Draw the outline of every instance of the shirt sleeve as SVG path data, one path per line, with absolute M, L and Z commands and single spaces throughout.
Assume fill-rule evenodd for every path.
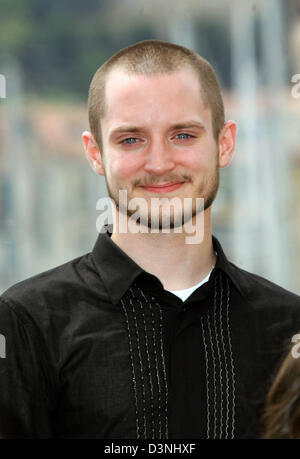
M 0 297 L 0 438 L 52 438 L 50 401 L 47 388 L 47 372 L 42 356 L 43 352 L 42 341 L 38 339 L 38 335 L 32 324 L 21 319 L 16 307 Z

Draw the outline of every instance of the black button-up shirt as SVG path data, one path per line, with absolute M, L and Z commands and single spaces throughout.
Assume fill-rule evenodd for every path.
M 291 342 L 292 336 L 300 331 L 300 298 L 261 277 L 241 270 L 227 260 L 217 239 L 213 238 L 214 248 L 218 255 L 217 262 L 208 282 L 200 287 L 184 302 L 172 293 L 165 290 L 158 278 L 142 269 L 113 242 L 108 232 L 99 235 L 93 251 L 62 265 L 14 285 L 0 297 L 0 332 L 5 338 L 5 357 L 0 358 L 0 429 L 4 437 L 57 438 L 153 439 L 176 438 L 255 438 L 261 436 L 260 421 L 262 403 L 281 358 Z

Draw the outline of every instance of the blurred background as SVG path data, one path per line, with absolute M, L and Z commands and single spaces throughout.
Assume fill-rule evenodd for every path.
M 295 85 L 300 79 L 300 0 L 212 0 L 205 2 L 197 0 L 52 0 L 0 0 L 0 292 L 20 280 L 63 263 L 91 250 L 97 237 L 96 222 L 99 213 L 96 209 L 96 201 L 107 194 L 104 179 L 93 172 L 85 158 L 81 140 L 81 132 L 88 128 L 87 97 L 90 81 L 97 68 L 116 51 L 137 41 L 153 38 L 177 43 L 192 49 L 210 61 L 216 70 L 223 89 L 227 119 L 234 119 L 238 124 L 238 140 L 234 159 L 228 168 L 221 170 L 220 188 L 213 212 L 213 228 L 229 258 L 244 269 L 255 272 L 299 294 L 300 290 L 300 89 Z

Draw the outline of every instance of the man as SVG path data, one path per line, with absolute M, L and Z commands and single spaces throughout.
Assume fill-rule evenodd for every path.
M 91 132 L 84 132 L 83 138 L 86 154 L 94 170 L 105 177 L 109 195 L 114 205 L 114 225 L 102 228 L 92 252 L 13 286 L 2 295 L 0 311 L 1 332 L 6 338 L 6 358 L 1 360 L 0 389 L 0 405 L 15 418 L 27 437 L 162 439 L 169 438 L 253 438 L 261 436 L 260 423 L 261 409 L 265 395 L 285 346 L 300 327 L 300 298 L 260 277 L 241 270 L 226 259 L 220 244 L 211 232 L 211 206 L 218 190 L 219 169 L 228 166 L 233 154 L 237 128 L 233 121 L 225 122 L 222 98 L 216 75 L 210 64 L 195 53 L 176 45 L 153 40 L 138 43 L 118 52 L 97 71 L 92 81 L 89 96 L 89 116 Z M 201 240 L 187 241 L 192 229 L 198 230 L 202 224 Z M 120 191 L 125 193 L 127 201 L 121 199 Z M 128 223 L 126 231 L 120 223 Z

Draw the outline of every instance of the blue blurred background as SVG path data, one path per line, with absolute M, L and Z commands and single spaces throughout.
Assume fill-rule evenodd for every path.
M 0 107 L 0 292 L 20 280 L 58 265 L 91 250 L 97 237 L 96 222 L 99 213 L 96 209 L 96 201 L 107 194 L 104 179 L 93 172 L 86 161 L 81 142 L 81 132 L 88 128 L 87 113 L 87 97 L 90 81 L 97 68 L 117 50 L 137 41 L 152 38 L 174 42 L 189 47 L 210 61 L 216 70 L 223 89 L 227 119 L 234 119 L 238 124 L 238 140 L 235 156 L 230 166 L 221 172 L 221 184 L 213 212 L 213 228 L 230 259 L 244 269 L 255 272 L 295 292 L 300 293 L 300 148 L 299 144 L 300 120 L 300 90 L 296 90 L 296 81 L 300 81 L 300 0 L 212 0 L 205 2 L 190 0 L 64 0 L 0 0 Z

